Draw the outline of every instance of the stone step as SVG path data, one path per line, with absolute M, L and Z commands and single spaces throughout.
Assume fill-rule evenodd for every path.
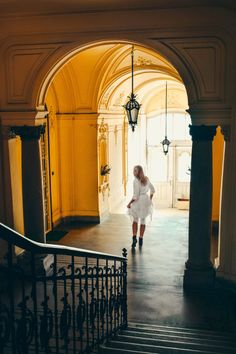
M 129 353 L 144 354 L 210 354 L 236 354 L 236 339 L 233 333 L 214 331 L 207 329 L 202 329 L 179 327 L 168 326 L 148 324 L 143 323 L 129 322 L 129 326 L 126 330 L 122 330 L 118 335 L 105 345 L 101 347 L 99 353 L 110 354 L 114 353 L 121 354 Z
M 233 341 L 231 338 L 227 337 L 221 337 L 199 334 L 187 332 L 188 333 L 182 332 L 172 332 L 174 331 L 169 332 L 164 330 L 158 332 L 154 331 L 149 332 L 144 329 L 145 330 L 142 330 L 134 328 L 129 328 L 126 330 L 121 332 L 121 334 L 127 335 L 131 337 L 149 338 L 154 339 L 159 339 L 169 341 L 190 341 L 194 343 L 202 343 L 218 345 L 229 345 Z
M 231 343 L 220 343 L 216 344 L 211 342 L 200 342 L 196 341 L 179 339 L 177 340 L 169 340 L 157 338 L 144 337 L 138 336 L 133 336 L 135 335 L 130 336 L 125 333 L 125 334 L 118 335 L 115 339 L 117 343 L 118 341 L 122 343 L 128 344 L 147 345 L 150 347 L 167 347 L 167 348 L 171 347 L 180 349 L 185 348 L 183 349 L 196 350 L 200 350 L 208 352 L 218 353 L 222 354 L 223 352 L 232 354 L 236 354 L 236 346 L 232 346 Z
M 137 354 L 137 351 L 135 350 L 124 349 L 114 348 L 110 348 L 107 346 L 100 346 L 98 353 L 101 354 L 114 354 L 112 353 L 119 354 L 128 354 L 130 353 Z M 156 354 L 156 353 L 140 351 L 139 350 L 138 354 Z
M 205 332 L 205 333 L 201 332 L 191 331 L 174 330 L 174 329 L 171 330 L 163 328 L 159 329 L 149 329 L 148 327 L 144 328 L 130 327 L 130 325 L 127 329 L 128 331 L 133 332 L 144 333 L 149 336 L 167 335 L 172 336 L 181 337 L 192 338 L 201 339 L 212 340 L 227 341 L 231 341 L 236 337 L 232 335 L 234 334 L 220 334 L 212 333 L 209 331 Z
M 167 326 L 161 325 L 145 324 L 141 323 L 129 322 L 129 327 L 128 325 L 129 330 L 138 330 L 147 332 L 152 333 L 173 333 L 180 334 L 184 333 L 186 335 L 190 334 L 191 335 L 198 335 L 203 337 L 213 338 L 217 337 L 218 338 L 233 338 L 235 334 L 227 331 L 227 332 L 211 330 L 207 329 L 203 329 L 189 328 L 181 327 Z
M 115 352 L 118 353 L 123 353 L 123 354 L 131 352 L 138 354 L 144 353 L 153 354 L 214 354 L 218 353 L 222 354 L 226 354 L 230 353 L 235 354 L 235 350 L 231 352 L 225 351 L 225 348 L 220 352 L 216 352 L 215 349 L 209 350 L 197 349 L 193 349 L 182 347 L 183 348 L 176 347 L 169 343 L 169 346 L 155 345 L 151 345 L 140 343 L 124 342 L 114 339 L 105 346 L 101 347 L 99 353 L 102 354 L 111 354 Z

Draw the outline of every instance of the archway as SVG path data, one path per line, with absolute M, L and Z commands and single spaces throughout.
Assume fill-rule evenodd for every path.
M 141 136 L 147 128 L 146 121 L 150 122 L 148 129 L 152 130 L 151 122 L 155 122 L 154 116 L 158 116 L 161 123 L 164 98 L 163 84 L 168 80 L 170 93 L 169 105 L 170 113 L 178 117 L 178 113 L 187 117 L 185 111 L 188 107 L 187 93 L 178 72 L 162 55 L 144 46 L 135 45 L 135 89 L 142 104 L 140 123 L 140 128 L 132 138 L 126 122 L 123 107 L 130 90 L 130 52 L 131 44 L 126 42 L 103 42 L 86 46 L 70 53 L 66 61 L 57 64 L 42 86 L 38 100 L 45 99 L 49 113 L 51 169 L 51 181 L 53 221 L 56 225 L 60 218 L 73 217 L 81 217 L 81 219 L 98 221 L 100 216 L 114 209 L 121 200 L 127 193 L 127 184 L 130 172 L 128 150 L 133 154 L 139 155 L 136 161 L 147 165 L 147 150 L 145 136 Z M 82 132 L 82 137 L 91 138 L 90 145 L 88 140 L 84 141 L 83 149 L 84 159 L 79 168 L 84 171 L 82 175 L 82 184 L 85 171 L 95 171 L 92 182 L 93 186 L 93 192 L 84 190 L 87 201 L 85 206 L 78 194 L 78 185 L 76 180 L 71 181 L 68 172 L 73 170 L 79 180 L 79 173 L 76 169 L 79 164 L 77 160 L 78 154 L 75 149 L 69 155 L 75 154 L 74 162 L 65 156 L 60 162 L 61 175 L 65 178 L 59 178 L 58 145 L 62 155 L 69 148 L 63 145 L 73 141 L 72 135 L 76 132 L 80 134 L 85 127 L 87 121 L 87 130 Z M 172 200 L 166 204 L 177 206 L 177 199 L 188 199 L 188 192 L 179 191 L 168 192 Z M 99 176 L 101 167 L 107 164 L 113 165 L 110 175 L 105 177 Z M 119 169 L 115 166 L 113 157 L 109 152 L 112 148 L 115 157 L 120 156 Z M 163 128 L 159 124 L 157 133 L 162 134 Z M 184 129 L 186 130 L 191 119 L 187 118 Z M 96 147 L 97 159 L 93 154 L 94 147 Z M 134 138 L 128 149 L 126 144 Z M 159 135 L 156 139 L 158 145 L 160 141 Z M 78 202 L 83 205 L 78 210 Z M 61 203 L 65 204 L 64 212 Z M 98 127 L 98 137 L 96 133 L 96 127 Z M 89 153 L 89 145 L 93 147 Z M 151 170 L 151 164 L 149 160 L 149 170 Z M 121 181 L 117 186 L 117 179 Z M 48 202 L 48 215 L 50 214 Z M 62 140 L 60 145 L 58 139 Z M 79 137 L 74 137 L 75 141 Z M 172 182 L 172 187 L 176 184 Z M 62 183 L 60 188 L 58 183 Z M 86 184 L 91 187 L 90 183 Z M 74 197 L 70 198 L 73 193 Z
M 52 218 L 54 224 L 61 220 L 70 219 L 87 220 L 96 222 L 105 214 L 113 209 L 126 195 L 128 176 L 127 138 L 129 134 L 123 107 L 130 90 L 130 52 L 131 44 L 123 43 L 102 43 L 86 48 L 71 58 L 57 73 L 52 80 L 45 97 L 45 102 L 49 112 L 48 122 L 50 142 L 50 154 Z M 171 80 L 172 85 L 183 87 L 180 76 L 172 65 L 159 54 L 145 47 L 136 45 L 135 50 L 135 88 L 143 105 L 140 122 L 142 126 L 146 118 L 147 110 L 145 106 L 148 100 L 153 102 L 165 80 Z M 109 175 L 101 176 L 101 168 L 110 164 L 112 168 Z M 80 190 L 79 185 L 84 185 Z M 88 171 L 92 172 L 90 177 Z

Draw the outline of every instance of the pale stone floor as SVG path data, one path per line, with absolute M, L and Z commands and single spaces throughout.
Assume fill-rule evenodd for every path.
M 128 249 L 128 298 L 129 320 L 150 323 L 154 323 L 179 326 L 201 327 L 226 330 L 234 328 L 235 322 L 235 300 L 233 296 L 218 288 L 213 292 L 203 294 L 199 293 L 185 294 L 182 287 L 183 283 L 184 264 L 187 259 L 188 239 L 188 212 L 170 209 L 166 210 L 160 210 L 156 212 L 151 223 L 147 227 L 143 247 L 140 251 L 139 246 L 134 253 L 131 249 L 131 223 L 127 215 L 113 214 L 100 224 L 96 225 L 81 224 L 61 225 L 69 231 L 59 242 L 60 244 L 120 255 L 124 247 Z

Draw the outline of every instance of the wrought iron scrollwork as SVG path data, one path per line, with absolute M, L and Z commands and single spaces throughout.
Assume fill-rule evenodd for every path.
M 0 236 L 8 245 L 8 252 L 4 267 L 0 265 L 0 274 L 3 279 L 0 286 L 0 354 L 27 354 L 32 353 L 39 354 L 58 353 L 63 354 L 74 353 L 79 354 L 92 352 L 99 344 L 113 336 L 121 329 L 127 326 L 127 252 L 123 250 L 123 257 L 114 256 L 81 250 L 45 245 L 36 245 L 25 237 L 21 237 L 12 230 L 5 228 L 0 223 Z M 45 253 L 54 255 L 50 273 L 37 269 L 37 257 Z M 13 250 L 16 245 L 27 252 L 27 262 L 20 267 L 16 264 Z
M 47 298 L 41 304 L 43 308 L 43 315 L 40 316 L 40 338 L 41 348 L 47 350 L 45 349 L 49 348 L 49 342 L 53 335 L 53 325 L 54 327 L 53 318 L 53 313 L 51 309 L 48 306 L 49 297 L 45 297 Z
M 83 326 L 86 318 L 85 305 L 86 307 L 85 301 L 83 297 L 83 290 L 81 290 L 81 291 L 78 295 L 78 304 L 76 312 L 76 317 L 77 329 L 79 332 L 80 337 L 84 336 L 83 335 Z
M 23 353 L 28 353 L 29 347 L 32 342 L 34 333 L 34 327 L 35 321 L 33 313 L 27 306 L 27 300 L 28 302 L 29 298 L 27 295 L 20 304 L 18 306 L 20 309 L 20 318 L 16 320 L 16 344 L 18 353 L 22 354 Z
M 0 300 L 0 347 L 2 348 L 2 352 L 8 342 L 10 337 L 11 332 L 11 328 L 10 321 L 11 321 L 10 316 L 10 311 L 8 307 L 3 303 Z M 0 351 L 1 353 L 1 349 Z
M 64 303 L 63 308 L 60 318 L 60 335 L 61 339 L 64 339 L 67 343 L 69 339 L 69 332 L 71 325 L 72 312 L 71 311 L 71 305 L 67 302 L 68 294 L 67 294 L 60 300 Z

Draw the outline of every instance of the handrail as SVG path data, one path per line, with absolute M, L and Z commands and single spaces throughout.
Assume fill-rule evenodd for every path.
M 94 251 L 72 247 L 65 246 L 59 245 L 50 245 L 41 243 L 31 240 L 12 229 L 4 224 L 0 223 L 0 238 L 8 242 L 10 241 L 12 244 L 25 250 L 40 254 L 50 254 L 65 255 L 83 257 L 88 257 L 97 259 L 102 258 L 108 260 L 114 260 L 123 261 L 126 259 L 125 257 Z

